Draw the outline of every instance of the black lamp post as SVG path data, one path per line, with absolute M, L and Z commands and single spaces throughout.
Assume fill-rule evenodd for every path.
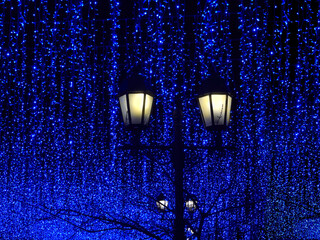
M 153 103 L 154 96 L 147 86 L 142 75 L 139 74 L 127 79 L 122 87 L 119 99 L 121 108 L 122 115 L 125 126 L 130 127 L 145 127 L 148 123 Z M 224 128 L 228 125 L 230 118 L 231 103 L 232 99 L 221 79 L 212 75 L 211 77 L 202 88 L 203 90 L 200 94 L 198 100 L 203 121 L 206 129 L 216 129 Z M 184 161 L 185 161 L 182 128 L 182 106 L 181 97 L 179 94 L 175 99 L 176 108 L 173 114 L 174 128 L 172 160 L 175 171 L 174 183 L 175 187 L 175 203 L 174 238 L 176 240 L 185 239 L 184 204 L 183 175 Z M 162 193 L 157 198 L 156 204 L 160 212 L 165 212 L 168 208 L 168 202 Z M 193 199 L 189 199 L 186 203 L 187 210 L 191 213 L 197 209 L 197 202 Z

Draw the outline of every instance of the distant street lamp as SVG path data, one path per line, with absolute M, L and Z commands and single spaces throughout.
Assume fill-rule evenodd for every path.
M 187 211 L 190 212 L 194 212 L 197 208 L 197 201 L 191 198 L 189 198 L 185 203 Z
M 147 125 L 149 121 L 153 103 L 154 96 L 149 87 L 145 84 L 144 77 L 140 74 L 136 74 L 138 75 L 132 76 L 124 81 L 120 89 L 119 101 L 122 115 L 125 126 L 135 128 L 139 127 L 143 127 Z
M 167 211 L 168 207 L 168 202 L 169 204 L 168 200 L 166 200 L 164 195 L 162 192 L 157 198 L 156 204 L 159 211 L 163 212 Z

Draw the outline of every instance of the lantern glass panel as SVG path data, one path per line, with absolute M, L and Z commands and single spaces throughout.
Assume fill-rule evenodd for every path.
M 212 110 L 213 108 L 214 125 L 223 125 L 225 124 L 226 106 L 226 99 L 227 95 L 223 94 L 212 94 L 211 96 Z
M 129 123 L 129 117 L 128 108 L 126 94 L 119 97 L 119 98 L 121 110 L 123 118 L 124 123 L 125 125 L 129 125 L 130 121 Z
M 130 93 L 129 96 L 129 100 L 131 119 L 131 124 L 141 124 L 143 111 L 144 98 L 144 94 L 142 93 Z
M 148 123 L 149 121 L 149 117 L 150 119 L 151 112 L 153 101 L 153 97 L 147 94 L 146 95 L 145 110 L 144 120 L 144 124 Z
M 226 125 L 228 125 L 230 121 L 230 114 L 231 110 L 232 98 L 231 96 L 228 96 L 227 112 L 227 120 Z
M 211 110 L 210 103 L 210 99 L 208 94 L 207 96 L 201 97 L 199 99 L 200 108 L 202 113 L 203 119 L 206 127 L 212 126 Z

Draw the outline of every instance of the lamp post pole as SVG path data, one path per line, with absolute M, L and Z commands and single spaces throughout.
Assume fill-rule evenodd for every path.
M 173 114 L 174 134 L 174 138 L 172 156 L 172 160 L 174 168 L 175 173 L 174 174 L 175 198 L 175 209 L 174 232 L 174 240 L 180 240 L 185 239 L 185 234 L 184 211 L 184 204 L 183 181 L 183 171 L 185 158 L 184 151 L 184 146 L 182 138 L 182 107 L 181 98 L 180 94 L 178 94 L 175 101 L 176 107 Z

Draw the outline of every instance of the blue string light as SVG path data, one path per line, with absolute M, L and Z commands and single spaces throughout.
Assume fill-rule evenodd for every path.
M 139 0 L 126 5 L 121 0 L 101 1 L 70 1 L 66 0 L 20 1 L 2 0 L 0 4 L 0 139 L 0 183 L 1 199 L 0 236 L 5 239 L 66 239 L 72 237 L 79 239 L 97 238 L 106 239 L 139 239 L 145 237 L 143 233 L 133 230 L 119 231 L 116 223 L 107 226 L 114 230 L 90 233 L 68 224 L 65 220 L 92 231 L 106 228 L 109 218 L 132 223 L 137 222 L 145 229 L 157 235 L 164 233 L 163 229 L 173 229 L 173 213 L 160 214 L 155 207 L 155 200 L 162 191 L 169 202 L 169 209 L 174 208 L 174 194 L 172 157 L 173 129 L 173 116 L 176 98 L 182 96 L 183 119 L 182 124 L 186 158 L 184 177 L 185 193 L 197 196 L 200 211 L 212 210 L 204 225 L 202 238 L 234 239 L 238 236 L 245 238 L 302 238 L 297 216 L 307 216 L 306 212 L 295 206 L 287 207 L 288 202 L 301 200 L 313 204 L 319 201 L 319 159 L 320 53 L 320 11 L 312 0 L 296 3 L 284 0 L 279 2 L 239 1 L 239 13 L 231 12 L 231 1 L 211 0 L 196 3 L 191 15 L 186 12 L 188 2 L 180 0 Z M 218 133 L 204 131 L 196 102 L 197 90 L 208 75 L 212 64 L 233 92 L 236 108 L 232 109 L 231 126 L 221 134 L 225 151 L 216 151 Z M 155 94 L 155 103 L 149 126 L 138 134 L 125 130 L 121 121 L 118 94 L 123 72 L 129 71 L 139 63 L 143 65 L 142 73 L 151 84 Z M 239 17 L 240 45 L 240 82 L 234 79 L 231 30 L 233 13 Z M 145 146 L 151 149 L 127 150 L 122 147 L 128 144 Z M 170 231 L 162 239 L 173 239 Z M 193 217 L 198 220 L 201 215 L 197 211 Z M 62 209 L 74 211 L 72 216 Z M 308 237 L 314 236 L 310 229 Z M 199 227 L 199 221 L 193 225 Z

